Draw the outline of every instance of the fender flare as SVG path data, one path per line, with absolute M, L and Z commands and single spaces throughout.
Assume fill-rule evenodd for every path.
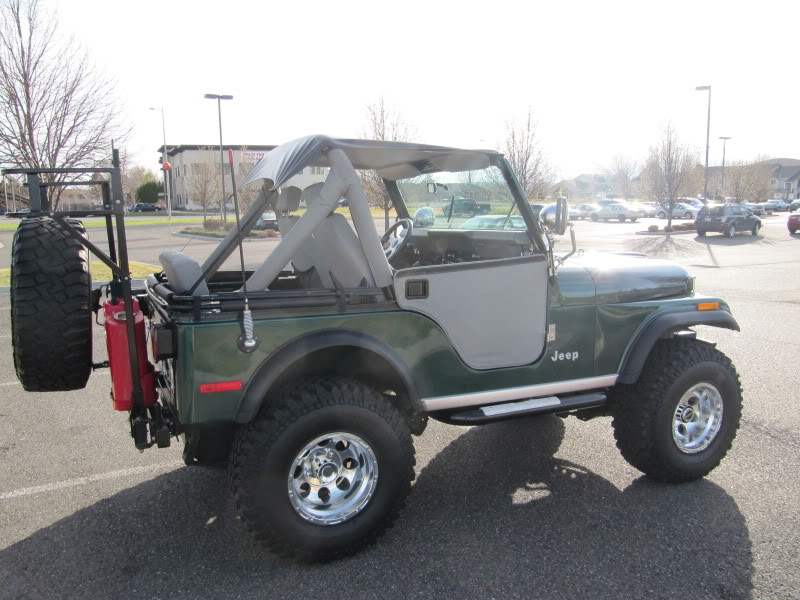
M 234 418 L 235 423 L 244 424 L 252 420 L 258 412 L 262 402 L 272 386 L 288 368 L 305 356 L 315 351 L 338 347 L 354 347 L 372 352 L 387 361 L 405 385 L 412 407 L 417 411 L 422 411 L 420 400 L 409 368 L 389 345 L 365 333 L 352 330 L 333 329 L 315 332 L 291 340 L 270 354 L 255 371 L 247 383 Z
M 650 352 L 657 341 L 666 335 L 694 325 L 706 325 L 739 331 L 740 327 L 730 312 L 719 310 L 704 312 L 693 310 L 689 311 L 670 312 L 657 315 L 641 330 L 623 359 L 619 373 L 618 383 L 632 384 L 637 381 Z

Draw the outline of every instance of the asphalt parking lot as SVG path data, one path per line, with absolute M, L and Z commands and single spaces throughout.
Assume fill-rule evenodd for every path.
M 638 252 L 679 262 L 697 276 L 697 290 L 727 300 L 743 331 L 704 329 L 700 332 L 731 357 L 742 378 L 745 406 L 741 428 L 733 449 L 721 466 L 704 480 L 674 487 L 649 482 L 623 460 L 615 447 L 608 417 L 585 422 L 548 417 L 466 429 L 434 423 L 416 442 L 417 477 L 406 509 L 392 530 L 373 548 L 346 560 L 320 565 L 302 565 L 274 558 L 251 541 L 233 512 L 224 469 L 182 466 L 179 447 L 137 453 L 128 435 L 125 415 L 111 411 L 108 374 L 95 374 L 84 391 L 26 395 L 15 381 L 10 347 L 8 294 L 0 294 L 0 598 L 549 598 L 674 598 L 691 599 L 800 598 L 800 477 L 800 412 L 797 407 L 800 300 L 800 235 L 788 235 L 785 214 L 765 218 L 761 236 L 636 236 L 653 219 L 633 224 L 577 222 L 578 247 L 586 251 Z M 131 259 L 153 263 L 169 242 L 202 259 L 215 243 L 169 235 L 164 226 L 130 228 Z M 251 265 L 275 246 L 273 240 L 245 244 Z M 0 232 L 0 266 L 7 266 L 11 232 Z M 95 328 L 97 360 L 103 352 L 102 329 Z

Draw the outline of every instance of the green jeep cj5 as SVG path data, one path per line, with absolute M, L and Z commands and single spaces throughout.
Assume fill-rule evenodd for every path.
M 27 170 L 33 210 L 20 224 L 12 249 L 12 329 L 16 373 L 27 391 L 75 390 L 84 387 L 92 369 L 110 365 L 114 408 L 128 412 L 135 447 L 167 446 L 174 435 L 183 439 L 186 464 L 227 461 L 235 504 L 247 529 L 273 552 L 306 560 L 326 560 L 352 553 L 377 539 L 397 517 L 414 480 L 414 435 L 422 435 L 430 418 L 454 425 L 473 426 L 552 413 L 584 419 L 611 414 L 616 442 L 625 460 L 655 480 L 677 483 L 700 479 L 717 466 L 729 450 L 739 425 L 742 397 L 738 376 L 730 360 L 691 329 L 698 324 L 739 330 L 725 301 L 695 294 L 694 279 L 678 264 L 631 255 L 577 256 L 573 233 L 571 253 L 555 254 L 553 237 L 568 231 L 568 211 L 564 199 L 535 216 L 504 155 L 490 151 L 310 136 L 279 146 L 262 159 L 239 186 L 261 185 L 257 199 L 203 264 L 177 251 L 161 254 L 162 271 L 149 276 L 141 289 L 130 286 L 118 165 L 92 181 L 104 190 L 104 210 L 63 214 L 49 209 L 42 170 Z M 266 210 L 275 213 L 282 240 L 261 263 L 229 272 L 219 269 Z M 509 223 L 487 229 L 464 227 L 469 214 L 436 215 L 431 200 L 448 187 L 471 190 Z M 399 217 L 381 237 L 369 209 L 358 171 L 377 174 Z M 108 256 L 90 242 L 76 216 L 105 216 L 110 250 Z M 92 362 L 92 311 L 105 315 L 108 361 Z M 111 266 L 115 280 L 93 292 L 88 270 L 88 251 Z M 325 182 L 298 189 L 292 177 L 310 165 L 329 169 Z M 334 210 L 346 199 L 352 221 Z

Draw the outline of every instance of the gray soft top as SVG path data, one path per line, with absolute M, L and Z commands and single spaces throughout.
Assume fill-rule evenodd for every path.
M 259 179 L 269 179 L 272 183 L 271 190 L 279 188 L 290 178 L 308 166 L 329 166 L 325 153 L 331 149 L 341 149 L 347 156 L 355 169 L 375 170 L 380 177 L 389 180 L 403 179 L 440 171 L 457 172 L 482 169 L 490 166 L 493 158 L 499 156 L 498 152 L 490 150 L 470 150 L 410 143 L 367 140 L 336 139 L 321 135 L 310 135 L 283 144 L 270 151 L 251 171 L 239 186 L 243 187 Z

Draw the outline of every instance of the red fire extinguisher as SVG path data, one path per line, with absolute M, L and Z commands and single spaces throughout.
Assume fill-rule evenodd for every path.
M 112 382 L 112 397 L 115 410 L 128 411 L 133 408 L 133 378 L 131 374 L 125 310 L 124 303 L 119 299 L 116 304 L 106 300 L 103 306 L 107 346 Z M 145 335 L 144 316 L 140 309 L 138 301 L 133 298 L 132 303 L 134 322 L 134 331 L 139 372 L 145 407 L 153 406 L 157 398 L 154 368 L 148 360 Z

